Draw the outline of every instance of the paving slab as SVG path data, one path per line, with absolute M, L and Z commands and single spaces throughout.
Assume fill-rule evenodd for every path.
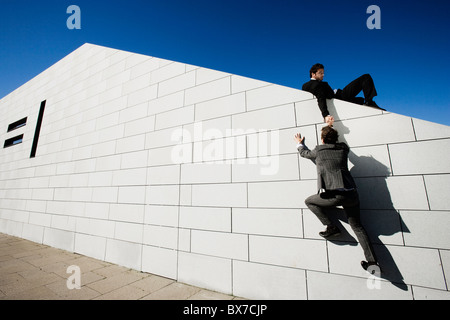
M 58 249 L 0 233 L 0 300 L 230 300 L 239 298 L 180 283 L 174 280 L 151 274 L 142 272 L 77 254 Z M 69 286 L 75 287 L 76 282 L 67 271 L 68 266 L 78 266 L 82 272 L 80 288 L 69 289 Z

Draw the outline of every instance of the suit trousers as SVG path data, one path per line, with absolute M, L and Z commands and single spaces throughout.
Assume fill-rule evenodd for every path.
M 377 96 L 377 92 L 375 88 L 374 82 L 372 78 L 369 74 L 364 74 L 364 75 L 356 79 L 349 84 L 342 90 L 339 89 L 336 94 L 336 98 L 342 100 L 359 104 L 364 104 L 364 99 L 366 103 L 367 102 L 372 101 L 375 96 Z M 362 91 L 363 92 L 365 99 L 356 96 Z
M 360 207 L 359 196 L 356 190 L 351 191 L 328 191 L 308 197 L 305 201 L 305 203 L 310 210 L 315 214 L 322 223 L 324 225 L 328 226 L 333 224 L 325 211 L 326 208 L 330 208 L 338 206 L 342 206 L 347 216 L 348 221 L 358 240 L 364 252 L 367 262 L 377 262 L 376 256 L 366 231 L 362 225 L 360 219 Z

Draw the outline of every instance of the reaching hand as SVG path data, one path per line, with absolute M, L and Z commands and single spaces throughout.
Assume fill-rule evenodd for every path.
M 334 117 L 332 116 L 328 116 L 324 118 L 324 121 L 328 126 L 333 127 L 334 119 Z
M 299 144 L 303 144 L 303 143 L 305 139 L 305 137 L 302 137 L 300 133 L 299 133 L 297 134 L 296 134 L 294 138 L 297 143 Z

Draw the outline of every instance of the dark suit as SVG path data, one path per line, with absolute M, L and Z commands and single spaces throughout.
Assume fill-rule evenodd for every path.
M 374 97 L 378 95 L 372 78 L 369 74 L 364 74 L 364 75 L 354 80 L 343 89 L 337 89 L 336 95 L 327 82 L 316 80 L 311 80 L 302 85 L 302 91 L 307 91 L 313 94 L 317 99 L 320 110 L 324 118 L 330 114 L 328 109 L 326 100 L 335 98 L 346 101 L 358 104 L 371 103 Z M 364 98 L 357 96 L 362 90 L 364 94 Z
M 305 203 L 308 207 L 319 219 L 323 224 L 328 226 L 333 224 L 324 209 L 339 206 L 343 206 L 347 216 L 350 225 L 362 247 L 366 258 L 368 262 L 377 262 L 376 257 L 366 232 L 360 222 L 360 204 L 355 182 L 352 177 L 348 169 L 348 161 L 349 147 L 344 143 L 338 143 L 334 144 L 325 144 L 318 146 L 312 151 L 303 145 L 298 146 L 298 150 L 301 156 L 311 160 L 316 164 L 317 170 L 317 184 L 319 193 L 306 198 Z M 320 193 L 321 189 L 325 191 Z
M 317 99 L 319 108 L 321 113 L 324 118 L 330 114 L 328 110 L 326 99 L 333 99 L 335 96 L 333 89 L 329 86 L 327 82 L 316 80 L 311 80 L 303 85 L 302 88 L 303 91 L 307 91 L 313 94 Z

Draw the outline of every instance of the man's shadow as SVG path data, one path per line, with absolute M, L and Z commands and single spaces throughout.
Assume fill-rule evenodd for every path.
M 400 240 L 396 240 L 403 242 L 402 232 L 410 232 L 393 204 L 387 184 L 386 180 L 390 175 L 390 171 L 388 167 L 371 156 L 359 156 L 350 150 L 349 160 L 353 165 L 350 171 L 356 183 L 360 197 L 361 207 L 361 222 L 367 232 L 376 253 L 381 269 L 380 277 L 389 281 L 394 285 L 403 290 L 408 290 L 403 277 L 387 247 L 383 244 L 382 236 L 392 236 L 400 232 Z M 342 226 L 341 222 L 348 224 L 348 221 L 344 209 L 334 209 L 335 212 L 329 215 L 330 219 L 339 226 L 340 224 L 341 235 L 335 239 L 329 241 L 337 245 L 358 245 L 357 240 Z M 334 126 L 340 135 L 339 142 L 346 142 L 343 134 L 347 134 L 351 131 L 342 125 L 342 122 L 337 122 Z

